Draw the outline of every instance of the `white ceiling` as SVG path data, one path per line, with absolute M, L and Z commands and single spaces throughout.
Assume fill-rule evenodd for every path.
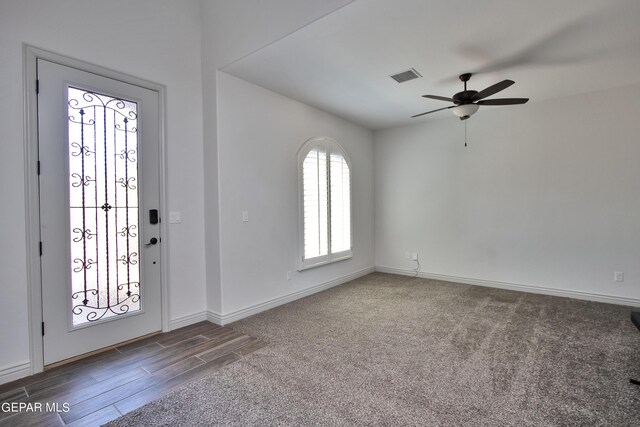
M 468 88 L 478 90 L 507 78 L 517 83 L 494 97 L 530 97 L 532 102 L 584 93 L 640 82 L 640 0 L 357 0 L 352 3 L 223 68 L 226 72 L 297 100 L 346 118 L 371 129 L 378 129 L 436 119 L 456 119 L 449 111 L 443 111 L 410 120 L 411 115 L 450 105 L 444 102 L 422 98 L 423 93 L 450 97 L 463 88 L 456 76 L 464 72 L 476 72 Z M 424 77 L 398 85 L 388 76 L 413 67 Z M 526 108 L 521 106 L 487 107 L 481 108 Z

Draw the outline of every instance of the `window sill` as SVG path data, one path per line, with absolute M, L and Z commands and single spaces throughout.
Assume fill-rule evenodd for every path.
M 348 254 L 336 256 L 330 260 L 323 261 L 319 261 L 314 263 L 309 261 L 308 264 L 303 263 L 299 266 L 298 271 L 302 271 L 317 267 L 335 263 L 346 260 L 350 259 L 354 256 L 350 251 Z

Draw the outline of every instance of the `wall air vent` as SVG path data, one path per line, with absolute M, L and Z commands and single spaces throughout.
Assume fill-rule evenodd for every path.
M 411 68 L 411 69 L 389 76 L 393 78 L 396 82 L 401 83 L 422 77 L 415 69 Z

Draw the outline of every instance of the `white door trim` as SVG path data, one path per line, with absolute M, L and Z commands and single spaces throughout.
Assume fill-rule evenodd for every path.
M 161 217 L 168 214 L 166 192 L 166 162 L 165 109 L 166 87 L 163 85 L 38 48 L 27 44 L 23 44 L 24 125 L 25 190 L 27 278 L 29 309 L 29 331 L 31 374 L 44 371 L 44 351 L 42 331 L 43 314 L 42 309 L 42 278 L 40 262 L 40 217 L 38 174 L 38 119 L 36 86 L 37 60 L 42 59 L 62 65 L 78 69 L 155 91 L 159 94 L 159 133 L 160 207 Z M 164 240 L 160 246 L 161 272 L 161 314 L 163 331 L 169 331 L 169 319 L 167 243 L 168 244 L 167 221 L 160 221 L 160 230 Z

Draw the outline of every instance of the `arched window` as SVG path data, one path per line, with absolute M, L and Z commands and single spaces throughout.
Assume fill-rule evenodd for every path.
M 327 137 L 316 137 L 307 141 L 300 150 L 298 155 L 299 175 L 300 225 L 300 270 L 345 259 L 352 257 L 351 164 L 347 154 L 337 142 Z

